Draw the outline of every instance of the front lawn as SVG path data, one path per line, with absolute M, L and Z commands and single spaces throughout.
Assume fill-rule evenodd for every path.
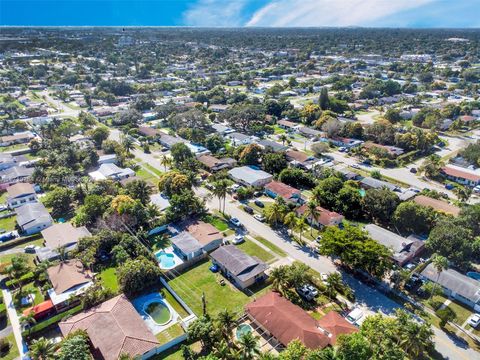
M 267 263 L 275 259 L 275 256 L 271 253 L 267 251 L 252 241 L 247 239 L 242 243 L 236 246 L 247 254 L 251 256 L 255 256 L 259 258 L 261 260 Z
M 448 306 L 449 308 L 453 310 L 456 315 L 456 320 L 455 318 L 454 322 L 461 326 L 462 325 L 463 325 L 472 314 L 473 312 L 469 309 L 461 304 L 455 301 L 452 301 Z
M 229 227 L 226 221 L 214 215 L 207 215 L 202 219 L 206 222 L 212 225 L 216 228 L 221 232 L 222 232 L 228 229 Z
M 3 229 L 8 232 L 8 231 L 12 231 L 15 229 L 16 221 L 16 217 L 15 215 L 13 216 L 0 219 L 0 229 Z
M 255 239 L 277 254 L 278 255 L 282 257 L 286 257 L 287 255 L 288 254 L 276 245 L 272 243 L 266 239 L 260 236 L 255 236 Z
M 22 291 L 21 293 L 17 290 L 14 292 L 13 299 L 15 306 L 15 308 L 20 315 L 23 313 L 23 310 L 39 304 L 45 300 L 45 299 L 39 288 L 32 282 L 22 287 Z M 20 300 L 30 294 L 34 294 L 34 302 L 30 304 L 22 305 Z
M 145 169 L 141 167 L 135 172 L 136 174 L 136 175 L 144 180 L 153 184 L 156 184 L 158 180 L 154 175 Z
M 253 296 L 248 296 L 244 293 L 236 288 L 219 273 L 212 273 L 209 269 L 211 262 L 207 261 L 198 265 L 186 272 L 169 281 L 169 284 L 172 288 L 186 303 L 194 312 L 197 316 L 202 314 L 202 293 L 204 293 L 207 305 L 208 313 L 213 316 L 226 309 L 240 315 L 243 311 L 243 307 L 248 303 L 254 300 Z M 259 296 L 267 291 L 270 287 L 265 287 L 255 295 Z M 219 283 L 222 278 L 226 282 L 223 286 Z
M 108 267 L 101 271 L 98 277 L 104 287 L 110 289 L 116 293 L 118 292 L 118 283 L 117 279 L 116 268 L 114 267 Z

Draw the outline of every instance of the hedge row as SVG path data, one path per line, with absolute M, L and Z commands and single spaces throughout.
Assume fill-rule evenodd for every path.
M 6 286 L 9 288 L 13 288 L 19 286 L 20 284 L 24 285 L 29 283 L 33 281 L 34 280 L 34 276 L 33 272 L 29 272 L 21 277 L 20 279 L 9 280 L 6 282 Z

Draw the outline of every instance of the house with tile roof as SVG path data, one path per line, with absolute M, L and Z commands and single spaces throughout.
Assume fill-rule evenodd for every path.
M 304 202 L 301 196 L 301 191 L 293 187 L 278 181 L 272 181 L 264 186 L 264 190 L 266 195 L 272 198 L 282 197 L 287 203 L 289 202 L 291 203 L 300 204 Z

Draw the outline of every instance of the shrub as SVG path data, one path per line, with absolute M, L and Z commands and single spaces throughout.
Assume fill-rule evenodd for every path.
M 447 306 L 447 307 L 440 309 L 436 311 L 436 315 L 440 318 L 440 327 L 444 327 L 447 323 L 447 322 L 452 321 L 456 318 L 456 314 L 455 313 L 452 309 Z
M 12 344 L 5 338 L 0 338 L 0 354 L 2 357 L 6 355 L 10 351 Z

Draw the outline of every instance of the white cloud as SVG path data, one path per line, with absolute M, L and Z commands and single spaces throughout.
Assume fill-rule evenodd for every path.
M 200 0 L 192 5 L 183 15 L 184 24 L 190 26 L 198 26 L 227 27 L 244 26 L 244 20 L 241 15 L 248 0 Z
M 397 13 L 401 11 L 413 9 L 435 1 L 436 0 L 274 0 L 269 3 L 254 13 L 245 26 L 299 27 L 338 26 L 371 26 L 373 21 L 384 18 Z

